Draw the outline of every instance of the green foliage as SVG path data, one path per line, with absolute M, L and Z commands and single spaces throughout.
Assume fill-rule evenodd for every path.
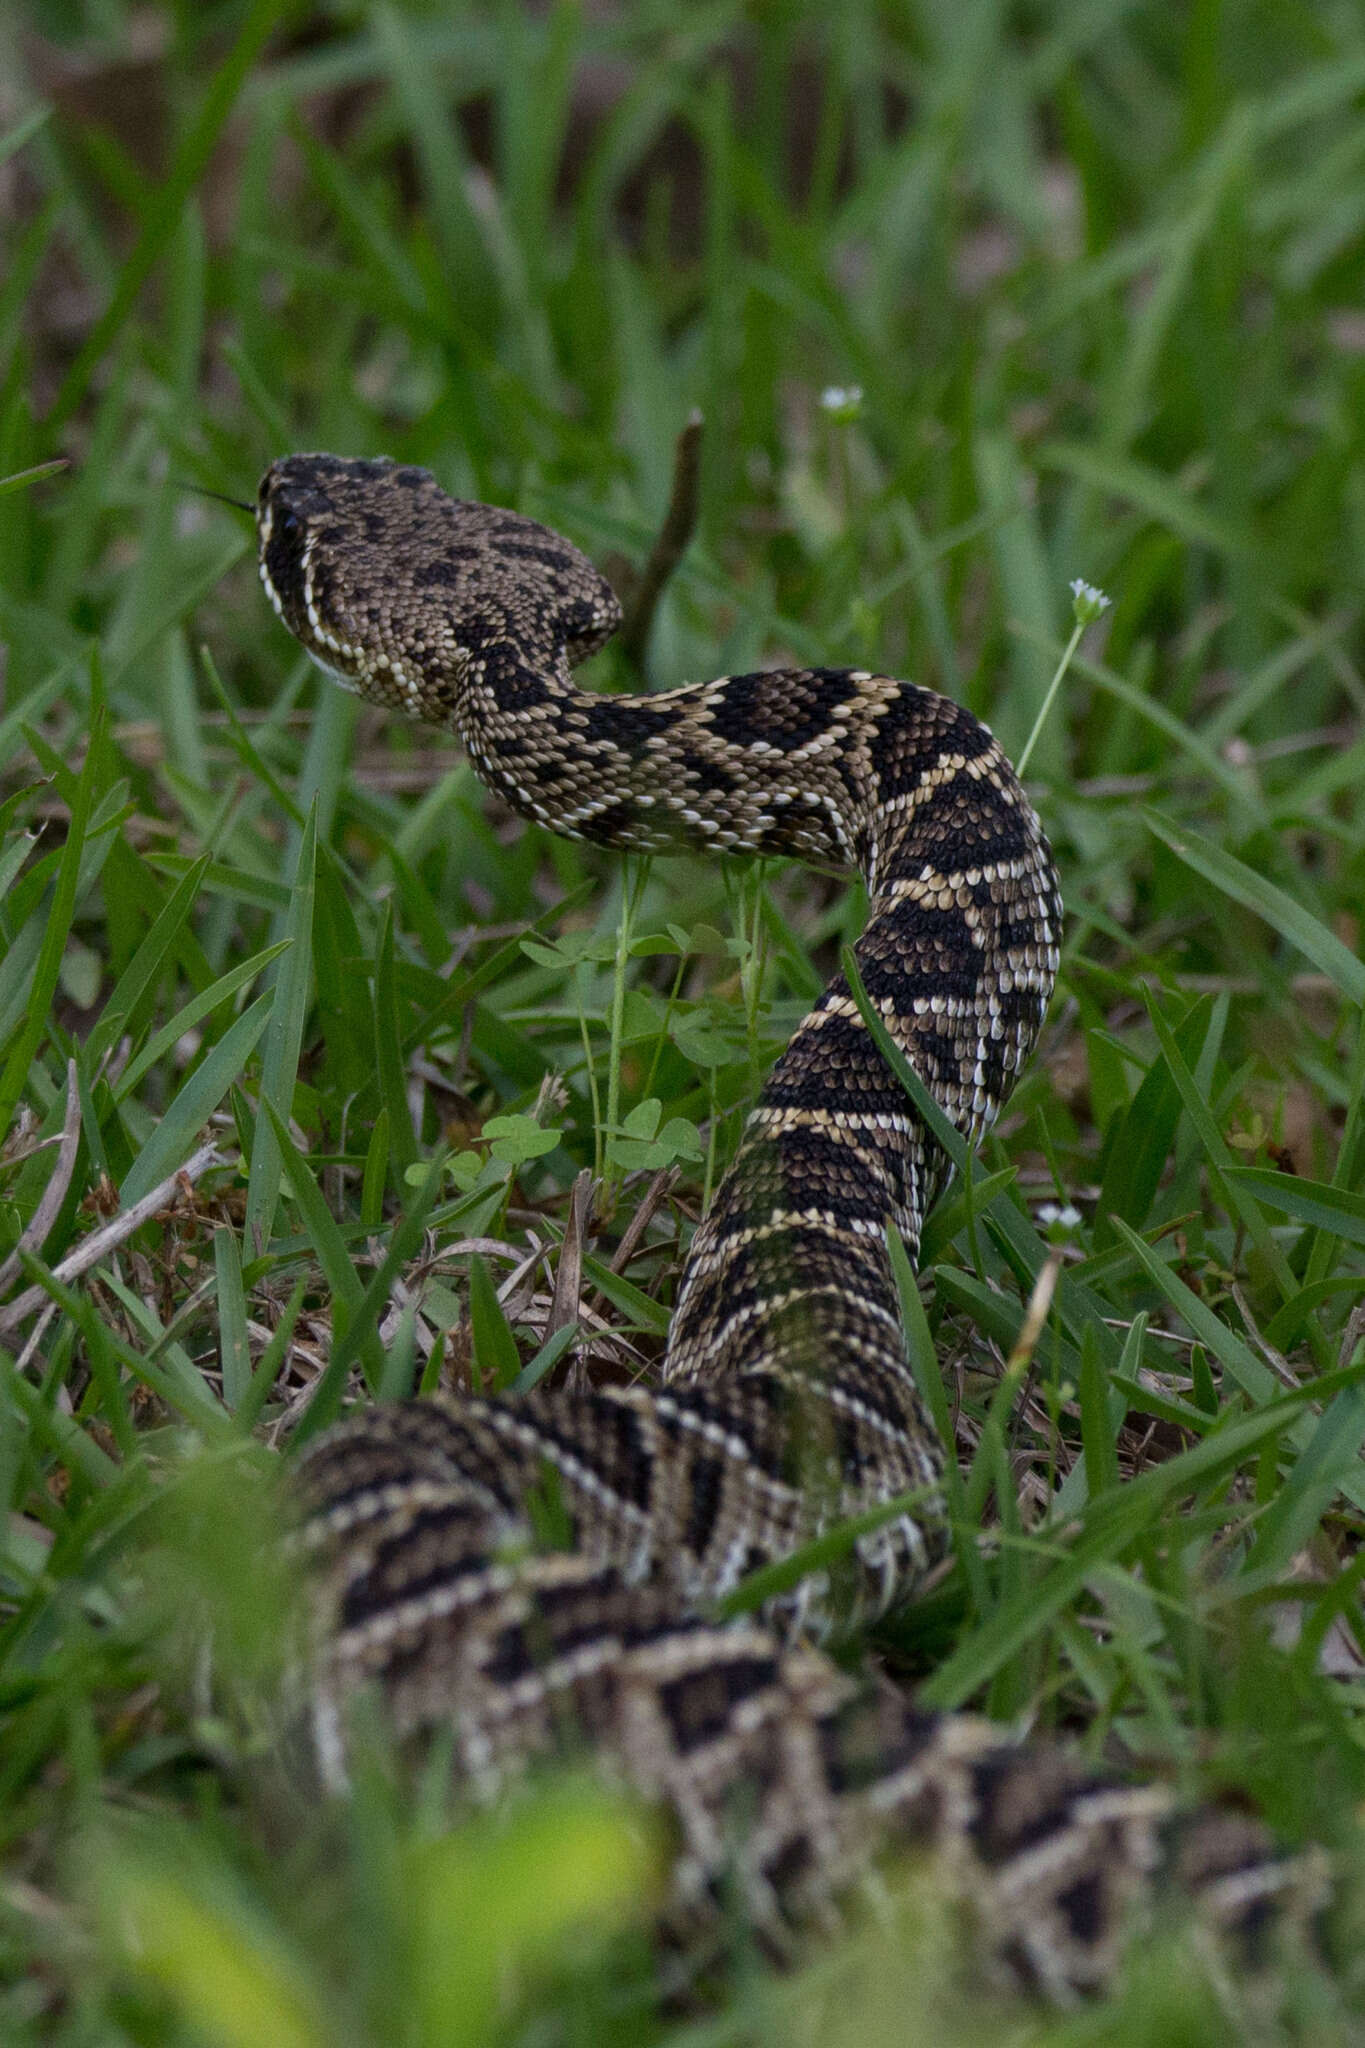
M 695 1123 L 676 1117 L 661 1124 L 662 1105 L 658 1097 L 647 1097 L 628 1112 L 619 1128 L 619 1133 L 609 1136 L 606 1155 L 609 1163 L 627 1170 L 664 1167 L 676 1160 L 699 1161 L 703 1156 L 703 1145 Z
M 1358 655 L 1365 463 L 1361 122 L 1365 24 L 1355 5 L 1144 4 L 574 6 L 98 8 L 29 0 L 23 52 L 4 23 L 0 202 L 0 1468 L 0 2036 L 21 2043 L 943 2041 L 1349 2040 L 1360 2026 L 1349 1820 L 1363 1794 L 1359 1689 L 1365 1266 L 1365 746 Z M 939 1699 L 1067 1728 L 1092 1751 L 1251 1793 L 1280 1827 L 1344 1852 L 1339 1975 L 1301 1969 L 1282 2019 L 1215 2016 L 1186 1959 L 1137 1966 L 1121 1996 L 1055 2026 L 963 1995 L 933 1896 L 897 1892 L 895 1938 L 861 1935 L 782 1987 L 738 1953 L 717 2015 L 693 2026 L 660 2016 L 624 1902 L 652 1894 L 648 1830 L 576 1783 L 455 1827 L 437 1759 L 416 1789 L 368 1762 L 345 1799 L 304 1798 L 293 1780 L 277 1468 L 348 1403 L 452 1383 L 524 1389 L 569 1363 L 633 1373 L 657 1354 L 683 1238 L 732 1147 L 742 1104 L 860 924 L 860 893 L 790 870 L 741 881 L 721 862 L 623 863 L 506 821 L 447 739 L 379 722 L 315 678 L 260 599 L 246 522 L 180 483 L 246 498 L 270 457 L 308 445 L 424 462 L 451 488 L 548 518 L 621 576 L 643 563 L 668 498 L 673 440 L 693 405 L 705 414 L 699 530 L 655 617 L 646 680 L 659 685 L 785 658 L 873 663 L 959 695 L 1028 761 L 1070 907 L 1061 986 L 1041 1057 L 925 1229 L 921 1288 L 895 1247 L 915 1373 L 957 1452 L 947 1579 L 880 1630 L 878 1647 Z M 610 650 L 598 686 L 641 686 Z
M 110 2001 L 130 2039 L 183 2038 L 223 2048 L 330 2048 L 338 2040 L 404 2041 L 418 2048 L 455 2048 L 485 2042 L 539 1984 L 562 1996 L 574 1979 L 573 1945 L 629 1919 L 639 1894 L 657 1881 L 657 1861 L 647 1831 L 596 1787 L 569 1781 L 550 1784 L 522 1803 L 513 1826 L 484 1817 L 452 1831 L 399 1812 L 381 1784 L 357 1789 L 354 1798 L 355 1889 L 347 1897 L 318 1870 L 308 1873 L 318 1889 L 309 1928 L 285 1932 L 282 1885 L 267 1872 L 234 1870 L 215 1827 L 113 1817 L 82 1846 L 83 1882 Z

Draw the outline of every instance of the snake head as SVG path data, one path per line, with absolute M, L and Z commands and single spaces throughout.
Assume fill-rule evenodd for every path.
M 396 467 L 390 460 L 348 460 L 319 453 L 287 456 L 271 465 L 260 482 L 255 510 L 261 579 L 275 612 L 315 660 L 337 682 L 370 695 L 369 676 L 381 654 L 373 623 L 365 618 L 365 589 L 348 565 L 355 563 L 357 542 L 366 540 L 366 504 L 381 493 Z
M 372 700 L 438 723 L 458 722 L 459 698 L 472 664 L 486 666 L 492 652 L 527 675 L 541 675 L 596 650 L 620 621 L 616 597 L 588 560 L 563 537 L 518 513 L 450 497 L 427 470 L 392 462 L 309 454 L 282 457 L 262 477 L 256 509 L 261 579 L 280 619 L 332 678 Z

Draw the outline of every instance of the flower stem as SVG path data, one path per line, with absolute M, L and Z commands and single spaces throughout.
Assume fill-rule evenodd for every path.
M 1026 742 L 1015 763 L 1016 773 L 1022 779 L 1041 732 L 1085 628 L 1085 623 L 1078 620 L 1062 655 Z

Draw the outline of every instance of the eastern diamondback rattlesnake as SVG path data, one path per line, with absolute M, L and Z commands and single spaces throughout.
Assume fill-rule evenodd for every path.
M 799 1027 L 748 1118 L 737 1157 L 694 1237 L 657 1386 L 537 1392 L 514 1402 L 438 1397 L 369 1410 L 311 1446 L 299 1466 L 325 1614 L 314 1719 L 324 1770 L 343 1773 L 345 1701 L 357 1684 L 378 1683 L 400 1736 L 448 1726 L 458 1766 L 481 1792 L 574 1730 L 620 1779 L 672 1812 L 679 1837 L 666 1925 L 693 1941 L 737 1888 L 758 1936 L 784 1954 L 802 1927 L 833 1922 L 842 1897 L 888 1845 L 927 1845 L 976 1928 L 964 1941 L 1016 1977 L 1061 1998 L 1102 1981 L 1159 1876 L 1196 1893 L 1209 1923 L 1251 1932 L 1301 1876 L 1244 1817 L 1206 1811 L 1179 1820 L 1161 1789 L 1100 1781 L 1062 1748 L 1017 1746 L 980 1719 L 919 1711 L 888 1685 L 851 1679 L 803 1639 L 836 1597 L 880 1608 L 904 1594 L 941 1544 L 941 1446 L 914 1388 L 887 1249 L 891 1222 L 912 1252 L 945 1163 L 836 979 Z M 936 694 L 862 669 L 779 669 L 628 699 L 583 693 L 569 674 L 619 623 L 614 593 L 574 546 L 521 515 L 448 498 L 422 469 L 306 454 L 278 461 L 262 480 L 257 511 L 263 584 L 285 623 L 329 674 L 373 700 L 454 728 L 485 781 L 517 810 L 557 831 L 643 852 L 695 847 L 804 857 L 861 871 L 872 907 L 856 954 L 867 995 L 956 1128 L 973 1140 L 996 1114 L 1038 1033 L 1057 967 L 1062 904 L 1040 825 L 999 747 L 972 715 Z M 811 1584 L 760 1619 L 718 1626 L 711 1602 L 838 1519 L 889 1501 L 900 1509 L 859 1543 L 848 1585 Z M 572 1525 L 575 1548 L 529 1555 L 527 1502 L 550 1466 Z

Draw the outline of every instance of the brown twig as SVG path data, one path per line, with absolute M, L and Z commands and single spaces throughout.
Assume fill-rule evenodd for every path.
M 621 631 L 620 644 L 633 665 L 641 668 L 658 601 L 693 536 L 697 518 L 701 444 L 704 424 L 701 412 L 694 409 L 676 440 L 671 493 L 666 515 L 639 581 L 631 597 Z
M 633 1215 L 610 1262 L 610 1271 L 622 1275 L 634 1255 L 654 1214 L 679 1177 L 679 1169 L 675 1165 L 660 1169 L 651 1182 Z

